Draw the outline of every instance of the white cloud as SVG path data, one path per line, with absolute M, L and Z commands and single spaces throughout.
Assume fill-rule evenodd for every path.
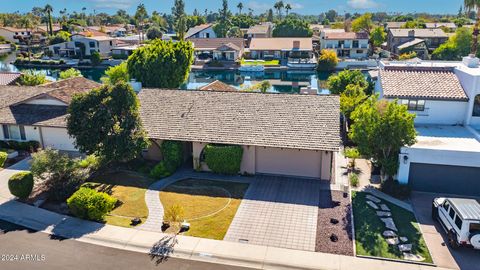
M 127 9 L 134 5 L 138 4 L 138 0 L 89 0 L 89 1 L 94 3 L 95 8 L 100 8 Z
M 305 7 L 301 4 L 297 3 L 290 3 L 290 7 L 291 5 L 292 9 L 296 10 L 294 9 L 302 9 Z
M 347 2 L 348 6 L 354 9 L 369 9 L 373 8 L 378 7 L 378 3 L 377 3 L 373 0 L 348 0 Z
M 267 3 L 263 3 L 255 1 L 251 1 L 247 3 L 247 7 L 250 8 L 256 12 L 265 12 L 265 10 L 267 10 L 271 8 L 273 9 L 273 5 Z

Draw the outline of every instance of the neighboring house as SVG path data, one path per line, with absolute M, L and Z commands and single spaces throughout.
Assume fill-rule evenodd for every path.
M 425 23 L 425 25 L 427 29 L 444 28 L 449 30 L 453 32 L 457 30 L 458 27 L 457 27 L 455 23 L 451 22 L 444 23 L 438 22 L 436 23 Z
M 112 54 L 112 49 L 116 47 L 119 42 L 118 40 L 111 37 L 105 36 L 86 36 L 79 34 L 75 34 L 71 36 L 71 41 L 61 43 L 48 46 L 47 49 L 55 56 L 62 56 L 71 57 L 76 56 L 78 57 L 82 55 L 86 57 L 91 56 L 93 52 L 98 52 L 102 56 L 108 56 Z
M 480 69 L 478 65 L 478 58 L 465 57 L 463 62 L 445 62 L 421 61 L 416 63 L 406 62 L 381 62 L 381 68 L 375 90 L 382 99 L 395 100 L 407 106 L 409 111 L 416 114 L 415 127 L 418 133 L 417 143 L 410 147 L 402 147 L 399 159 L 399 168 L 397 178 L 401 183 L 408 184 L 415 190 L 429 192 L 437 192 L 464 195 L 480 195 L 480 174 L 480 87 Z
M 252 38 L 249 49 L 251 58 L 256 59 L 265 59 L 263 60 L 273 59 L 286 60 L 290 58 L 302 58 L 309 59 L 313 58 L 313 51 L 312 38 Z
M 29 38 L 33 35 L 32 31 L 24 28 L 7 27 L 3 26 L 4 27 L 0 27 L 0 36 L 4 37 L 5 39 L 6 40 L 12 43 L 18 43 L 20 39 L 21 40 Z
M 51 148 L 64 151 L 77 151 L 73 143 L 73 139 L 68 135 L 66 127 L 67 108 L 71 101 L 74 94 L 87 92 L 94 88 L 99 86 L 99 84 L 82 77 L 77 77 L 52 83 L 42 86 L 33 87 L 23 86 L 0 86 L 0 123 L 1 127 L 0 134 L 0 140 L 28 141 L 32 140 L 40 142 L 42 148 Z
M 387 30 L 387 32 L 391 29 L 399 29 L 403 27 L 406 23 L 407 22 L 387 22 L 385 23 L 384 24 L 384 28 L 386 32 Z
M 230 91 L 230 92 L 239 90 L 232 86 L 222 82 L 218 80 L 216 80 L 204 86 L 199 88 L 199 90 L 219 91 Z
M 221 61 L 235 61 L 243 57 L 244 50 L 244 38 L 191 38 L 187 40 L 192 41 L 193 47 L 194 45 L 195 56 L 197 60 L 209 60 L 211 59 Z
M 122 46 L 113 47 L 111 50 L 111 53 L 114 58 L 125 59 L 127 59 L 134 51 L 140 47 L 142 46 L 138 45 L 130 45 L 122 44 Z
M 91 26 L 87 28 L 89 31 L 100 32 L 104 33 L 112 37 L 121 37 L 126 36 L 126 35 L 128 31 L 124 26 L 118 25 L 112 25 L 110 26 Z
M 203 150 L 206 145 L 211 144 L 237 145 L 242 146 L 243 152 L 240 173 L 282 175 L 330 180 L 333 174 L 335 152 L 339 151 L 340 142 L 339 97 L 330 95 L 307 96 L 303 95 L 250 93 L 238 91 L 232 92 L 143 89 L 138 96 L 140 100 L 140 114 L 143 125 L 152 141 L 150 148 L 143 154 L 150 159 L 161 159 L 159 146 L 163 140 L 174 140 L 184 142 L 185 149 L 192 154 L 193 168 L 208 171 L 208 167 L 204 160 Z
M 273 32 L 274 24 L 270 22 L 265 22 L 252 26 L 248 29 L 246 34 L 248 39 L 257 38 L 271 38 Z
M 14 85 L 17 81 L 20 78 L 21 74 L 20 72 L 0 72 L 0 85 L 4 85 L 2 86 L 9 85 Z
M 54 34 L 62 30 L 62 28 L 60 24 L 53 24 L 52 27 L 52 31 Z M 47 26 L 45 25 L 39 25 L 41 26 L 37 26 L 36 30 L 41 33 L 47 33 Z
M 367 33 L 361 32 L 357 33 L 353 32 L 337 31 L 321 31 L 320 36 L 320 49 L 330 49 L 336 52 L 338 57 L 343 58 L 367 58 L 369 49 L 369 37 Z
M 387 49 L 394 54 L 399 55 L 401 51 L 397 48 L 405 43 L 410 42 L 416 39 L 420 39 L 424 40 L 427 47 L 430 53 L 448 40 L 448 35 L 441 29 L 389 29 L 387 37 Z
M 416 38 L 408 42 L 406 42 L 398 46 L 398 51 L 399 55 L 406 53 L 415 52 L 418 58 L 423 59 L 428 59 L 429 57 L 428 48 L 425 41 L 421 39 Z
M 213 29 L 213 24 L 204 24 L 196 26 L 195 26 L 189 29 L 185 35 L 185 39 L 192 38 L 215 38 L 217 37 Z

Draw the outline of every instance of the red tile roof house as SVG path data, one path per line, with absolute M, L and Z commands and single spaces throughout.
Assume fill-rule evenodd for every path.
M 357 33 L 353 32 L 347 32 L 335 29 L 336 30 L 326 29 L 321 31 L 320 36 L 320 48 L 334 50 L 339 58 L 344 58 L 363 59 L 368 58 L 369 46 L 369 37 L 367 33 L 361 32 Z
M 312 38 L 252 38 L 249 49 L 250 54 L 250 58 L 267 60 L 276 59 L 280 60 L 281 64 L 286 66 L 290 63 L 294 64 L 300 62 L 301 59 L 304 64 L 317 64 L 314 58 Z
M 242 58 L 244 51 L 244 39 L 240 38 L 191 38 L 187 39 L 193 43 L 196 59 L 197 60 L 216 60 L 221 61 L 234 62 Z
M 14 85 L 20 77 L 21 75 L 21 73 L 17 72 L 0 72 L 0 85 Z
M 478 58 L 465 57 L 463 62 L 439 62 L 431 61 L 405 62 L 380 62 L 381 67 L 377 81 L 375 91 L 381 98 L 397 102 L 406 106 L 410 112 L 416 114 L 415 127 L 418 134 L 416 143 L 409 147 L 403 147 L 400 152 L 397 178 L 402 183 L 410 185 L 413 189 L 418 191 L 480 196 L 480 140 L 480 91 L 478 86 L 480 82 L 480 70 Z
M 99 86 L 100 84 L 81 77 L 77 77 L 48 84 L 41 86 L 34 87 L 22 86 L 0 86 L 0 140 L 8 140 L 27 141 L 34 140 L 40 142 L 42 147 L 49 147 L 60 150 L 67 151 L 77 151 L 73 145 L 73 141 L 67 133 L 66 124 L 67 108 L 74 94 L 87 92 L 94 88 Z

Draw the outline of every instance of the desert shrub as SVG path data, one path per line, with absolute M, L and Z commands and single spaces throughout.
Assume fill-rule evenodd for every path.
M 28 172 L 21 172 L 11 176 L 8 182 L 8 187 L 12 195 L 23 199 L 28 197 L 32 191 L 34 183 L 34 181 L 32 173 Z
M 8 155 L 6 152 L 2 151 L 0 151 L 0 168 L 4 166 L 6 160 Z
M 401 199 L 405 199 L 409 197 L 411 192 L 411 187 L 407 185 L 403 184 L 401 184 L 396 180 L 387 180 L 381 183 L 381 191 L 396 198 Z
M 118 200 L 104 192 L 99 192 L 93 189 L 82 187 L 77 191 L 69 198 L 67 200 L 67 204 L 72 214 L 78 217 L 83 219 L 87 219 L 97 221 L 102 221 L 107 213 L 114 209 L 114 208 Z
M 216 173 L 229 174 L 235 174 L 239 173 L 243 154 L 243 149 L 241 146 L 233 145 L 218 145 L 210 144 L 205 147 L 204 151 L 205 157 L 205 161 L 210 170 Z
M 166 209 L 165 214 L 165 220 L 169 222 L 181 222 L 184 216 L 184 210 L 182 206 L 178 204 L 174 204 Z
M 351 186 L 356 187 L 359 185 L 359 177 L 357 173 L 351 173 L 349 177 L 350 182 Z

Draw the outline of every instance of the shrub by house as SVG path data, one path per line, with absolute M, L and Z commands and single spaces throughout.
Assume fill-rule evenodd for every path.
M 7 152 L 1 151 L 0 152 L 0 168 L 4 166 L 6 160 L 8 155 Z
M 240 170 L 243 153 L 243 149 L 241 146 L 233 145 L 222 145 L 210 144 L 205 147 L 204 151 L 205 157 L 205 161 L 210 170 L 216 173 L 227 174 L 237 174 Z
M 9 181 L 8 182 L 8 187 L 12 195 L 23 199 L 28 198 L 32 191 L 34 183 L 34 181 L 32 173 L 28 172 L 20 172 L 10 177 Z
M 182 142 L 176 141 L 164 141 L 161 146 L 162 156 L 163 154 L 163 160 L 160 162 L 151 170 L 150 175 L 153 178 L 162 178 L 167 177 L 171 175 L 181 166 L 183 159 L 183 146 Z
M 72 214 L 78 217 L 83 219 L 87 219 L 97 221 L 102 221 L 107 213 L 113 210 L 118 200 L 114 198 L 106 193 L 97 191 L 93 189 L 82 187 L 77 191 L 69 198 L 67 200 L 67 204 Z

